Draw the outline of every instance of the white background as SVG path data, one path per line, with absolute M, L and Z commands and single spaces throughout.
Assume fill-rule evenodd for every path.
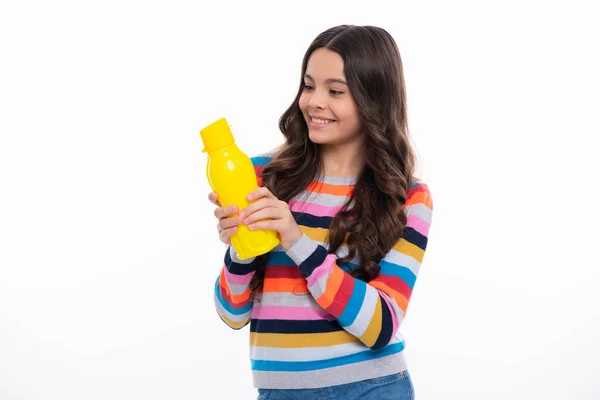
M 435 206 L 429 246 L 403 329 L 407 356 L 418 399 L 600 399 L 600 263 L 597 256 L 599 213 L 598 155 L 600 70 L 598 17 L 589 1 L 428 1 L 370 2 L 208 2 L 208 6 L 196 1 L 2 2 L 0 17 L 0 400 L 162 399 L 254 399 L 247 348 L 248 330 L 232 331 L 221 322 L 213 309 L 213 285 L 221 265 L 224 249 L 216 234 L 199 130 L 220 117 L 227 117 L 239 147 L 252 156 L 282 143 L 276 122 L 296 94 L 303 52 L 318 33 L 337 23 L 383 26 L 395 37 L 403 57 L 409 102 L 409 124 L 420 160 L 419 172 L 432 191 Z

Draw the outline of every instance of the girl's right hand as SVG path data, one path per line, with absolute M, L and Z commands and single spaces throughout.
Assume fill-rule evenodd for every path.
M 230 236 L 237 232 L 239 223 L 242 223 L 243 218 L 238 216 L 234 217 L 231 216 L 238 212 L 238 207 L 234 205 L 226 207 L 222 207 L 218 201 L 218 197 L 216 193 L 212 192 L 209 195 L 209 201 L 218 207 L 214 211 L 215 216 L 218 220 L 217 228 L 219 233 L 219 237 L 222 242 L 228 245 L 231 245 Z

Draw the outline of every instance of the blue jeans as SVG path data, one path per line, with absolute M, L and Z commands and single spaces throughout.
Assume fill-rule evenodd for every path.
M 407 370 L 400 373 L 346 384 L 314 389 L 258 389 L 259 395 L 257 400 L 414 400 L 414 391 L 411 378 Z

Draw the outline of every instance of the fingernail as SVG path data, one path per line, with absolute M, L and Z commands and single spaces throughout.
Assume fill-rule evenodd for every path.
M 252 200 L 254 196 L 252 195 L 254 194 L 249 194 L 247 197 L 248 200 Z
M 250 227 L 248 228 L 252 230 L 255 229 L 255 224 L 251 224 L 247 226 Z
M 247 211 L 244 210 L 240 211 L 239 215 L 242 217 L 245 217 L 246 216 L 246 212 Z

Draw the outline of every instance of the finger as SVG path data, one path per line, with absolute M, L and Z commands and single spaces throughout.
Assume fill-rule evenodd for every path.
M 221 241 L 226 244 L 231 244 L 230 237 L 237 232 L 238 228 L 237 227 L 233 227 L 233 228 L 226 229 L 220 232 L 219 235 Z
M 259 188 L 253 191 L 247 195 L 247 199 L 250 201 L 265 197 L 271 198 L 275 199 L 275 196 L 271 193 L 269 189 L 265 187 L 259 187 Z
M 255 222 L 247 226 L 251 230 L 273 230 L 278 231 L 279 223 L 280 220 L 266 219 L 268 220 L 263 220 Z
M 241 211 L 239 216 L 246 217 L 259 210 L 264 208 L 271 207 L 277 207 L 277 201 L 273 199 L 269 198 L 262 198 L 250 204 Z
M 242 222 L 243 224 L 247 225 L 252 223 L 258 221 L 265 219 L 279 219 L 282 217 L 281 212 L 279 209 L 272 207 L 268 207 L 257 211 L 244 218 Z
M 218 196 L 215 192 L 211 192 L 208 196 L 209 201 L 215 205 L 220 206 L 222 206 L 221 205 L 218 200 Z
M 242 223 L 242 218 L 238 216 L 239 217 L 228 217 L 220 219 L 217 225 L 219 233 L 220 232 L 224 230 L 238 225 Z
M 214 210 L 214 215 L 219 219 L 225 218 L 235 214 L 238 212 L 238 208 L 235 204 L 231 206 L 223 207 L 219 207 Z

